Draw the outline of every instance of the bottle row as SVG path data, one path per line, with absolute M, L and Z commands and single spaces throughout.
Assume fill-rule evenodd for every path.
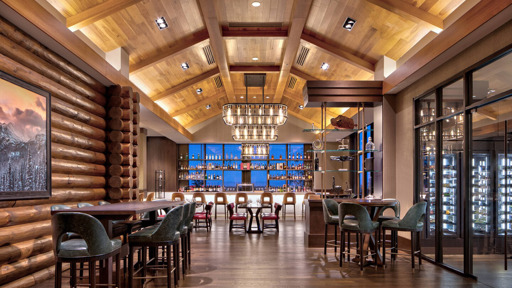
M 217 161 L 228 160 L 243 160 L 242 158 L 236 155 L 230 154 L 231 155 L 226 154 L 224 159 L 222 155 L 214 154 L 207 154 L 203 159 L 200 153 L 196 154 L 191 154 L 189 159 L 189 155 L 188 153 L 184 155 L 180 154 L 179 160 L 207 160 L 212 161 L 219 160 Z M 312 159 L 310 154 L 301 154 L 297 152 L 296 154 L 289 153 L 288 158 L 283 158 L 283 155 L 279 155 L 279 157 L 273 155 L 272 154 L 268 160 L 310 160 Z M 257 158 L 252 160 L 258 160 Z M 267 160 L 266 158 L 261 160 Z

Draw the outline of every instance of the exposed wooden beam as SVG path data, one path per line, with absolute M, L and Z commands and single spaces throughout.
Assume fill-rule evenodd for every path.
M 336 47 L 332 45 L 326 43 L 316 38 L 304 33 L 302 33 L 301 39 L 315 46 L 324 52 L 343 61 L 355 66 L 363 70 L 371 73 L 375 73 L 375 65 L 342 49 Z
M 95 22 L 105 18 L 124 9 L 136 4 L 143 0 L 109 0 L 102 3 L 92 7 L 84 11 L 70 17 L 66 19 L 66 25 L 71 31 L 75 31 L 87 26 Z
M 189 112 L 199 108 L 204 107 L 209 104 L 211 105 L 213 103 L 217 101 L 221 98 L 225 96 L 225 93 L 219 93 L 212 96 L 206 98 L 194 104 L 188 106 L 184 108 L 170 113 L 170 117 L 175 117 Z
M 40 30 L 90 66 L 94 70 L 111 82 L 123 86 L 128 86 L 132 87 L 134 92 L 140 93 L 141 104 L 147 109 L 155 114 L 167 123 L 171 127 L 188 139 L 193 141 L 193 135 L 184 127 L 153 101 L 141 90 L 118 71 L 92 49 L 88 46 L 77 36 L 72 32 L 61 22 L 47 11 L 35 1 L 2 0 L 2 2 L 40 29 Z
M 286 38 L 288 35 L 287 27 L 263 27 L 265 26 L 259 27 L 255 26 L 247 27 L 232 27 L 222 26 L 222 34 L 224 38 L 231 37 L 235 38 L 244 37 L 277 37 Z
M 215 76 L 219 74 L 219 70 L 217 67 L 193 78 L 179 84 L 151 97 L 152 101 L 157 101 L 177 93 L 197 83 L 205 80 Z
M 207 120 L 217 116 L 223 112 L 220 110 L 217 111 L 212 111 L 212 113 L 205 116 L 201 118 L 199 118 L 184 125 L 186 129 L 188 129 L 205 121 L 207 121 Z
M 248 91 L 248 95 L 252 95 L 261 96 L 263 91 L 261 87 L 246 87 L 248 88 L 247 93 Z M 236 88 L 235 90 L 235 94 L 238 95 L 245 95 L 246 93 L 246 88 Z M 270 89 L 265 89 L 265 95 L 271 94 L 275 94 L 276 90 L 272 88 Z
M 308 123 L 314 123 L 316 127 L 321 127 L 320 123 L 302 115 L 302 114 L 295 112 L 292 110 L 288 110 L 288 114 L 299 119 Z
M 177 44 L 171 47 L 166 47 L 163 51 L 159 51 L 156 55 L 149 57 L 134 64 L 130 66 L 130 74 L 135 73 L 141 70 L 151 66 L 155 65 L 168 59 L 186 50 L 191 47 L 208 39 L 209 38 L 208 31 L 205 29 L 194 34 L 192 38 L 185 39 L 177 42 Z
M 276 73 L 280 72 L 280 66 L 254 66 L 246 65 L 248 66 L 235 65 L 231 65 L 229 69 L 231 73 L 263 73 L 261 72 L 270 73 Z
M 292 67 L 290 73 L 294 75 L 307 81 L 310 80 L 319 80 L 319 79 L 314 77 L 299 70 L 294 67 Z
M 280 102 L 287 84 L 287 83 L 294 60 L 300 45 L 300 40 L 309 12 L 311 8 L 312 0 L 295 0 L 292 10 L 291 25 L 289 30 L 287 44 L 283 56 L 283 60 L 282 64 L 275 96 L 273 100 L 275 104 Z
M 210 38 L 210 45 L 221 74 L 222 81 L 227 94 L 229 102 L 235 102 L 235 94 L 231 80 L 229 68 L 227 60 L 225 43 L 221 33 L 219 19 L 218 21 L 215 3 L 217 1 L 205 0 L 199 0 L 199 4 L 205 24 L 207 28 Z
M 412 21 L 416 22 L 420 21 L 426 24 L 432 32 L 440 33 L 443 29 L 443 19 L 418 8 L 402 0 L 365 0 L 371 3 L 382 8 Z
M 472 8 L 455 22 L 447 28 L 417 53 L 399 67 L 384 80 L 383 89 L 383 94 L 396 94 L 409 85 L 420 79 L 465 49 L 491 33 L 493 31 L 510 20 L 510 16 L 512 12 L 512 0 L 505 0 L 501 1 L 481 1 Z

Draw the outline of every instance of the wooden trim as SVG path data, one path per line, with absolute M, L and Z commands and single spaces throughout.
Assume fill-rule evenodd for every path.
M 206 80 L 219 74 L 219 72 L 220 72 L 218 67 L 215 68 L 193 78 L 179 84 L 173 87 L 166 89 L 166 90 L 151 97 L 151 100 L 156 101 L 163 99 L 179 92 L 186 89 L 191 86 L 199 82 Z
M 239 73 L 252 72 L 259 73 L 263 72 L 268 73 L 275 73 L 280 72 L 280 66 L 252 66 L 246 65 L 248 66 L 236 65 L 230 65 L 229 69 L 231 73 Z
M 290 71 L 290 73 L 294 75 L 307 81 L 315 80 L 318 81 L 319 79 L 312 76 L 301 71 L 294 67 L 292 67 Z
M 383 82 L 384 81 L 323 81 L 319 80 L 321 81 L 308 81 L 307 84 L 308 89 L 315 88 L 382 88 Z
M 431 31 L 438 33 L 444 29 L 444 24 L 442 19 L 402 0 L 366 0 L 366 1 L 400 16 L 415 22 L 419 21 L 427 25 Z
M 220 30 L 220 24 L 218 19 L 214 1 L 208 0 L 199 0 L 199 4 L 205 24 L 207 28 L 210 39 L 210 45 L 219 68 L 222 81 L 225 88 L 228 99 L 231 102 L 235 102 L 235 95 L 230 75 L 228 62 L 227 60 L 225 43 Z
M 375 65 L 363 59 L 343 50 L 332 45 L 326 43 L 316 38 L 302 32 L 301 38 L 302 40 L 312 44 L 318 48 L 322 51 L 343 61 L 355 66 L 363 70 L 371 73 L 375 73 Z
M 337 107 L 332 105 L 336 103 L 347 103 L 347 104 L 351 102 L 355 103 L 362 102 L 360 103 L 382 102 L 383 98 L 382 96 L 348 96 L 340 95 L 336 96 L 320 95 L 314 95 L 309 97 L 308 103 L 317 102 L 319 103 L 324 102 L 329 102 L 330 106 L 326 107 Z M 307 105 L 310 107 L 317 107 L 315 106 Z M 348 105 L 342 106 L 341 107 L 348 107 Z
M 374 95 L 382 95 L 382 89 L 380 88 L 331 88 L 327 89 L 317 88 L 308 88 L 308 95 L 312 96 L 321 95 L 334 95 L 332 96 L 341 95 L 347 96 L 350 95 L 369 95 L 367 96 Z
M 199 118 L 193 121 L 186 124 L 185 127 L 188 129 L 203 122 L 216 116 L 217 116 L 222 113 L 222 110 L 219 110 L 211 114 L 209 114 L 201 118 Z
M 441 56 L 448 58 L 459 52 L 454 49 L 449 50 L 465 40 L 464 47 L 468 47 L 498 27 L 510 20 L 510 15 L 512 0 L 505 0 L 501 1 L 481 1 L 472 8 L 457 21 L 447 28 L 416 54 L 404 63 L 383 81 L 383 93 L 386 94 L 396 93 L 400 90 L 416 81 L 437 67 L 443 64 L 444 62 Z M 470 37 L 467 36 L 478 30 L 478 35 Z M 430 67 L 427 70 L 427 63 Z M 487 28 L 482 29 L 483 25 Z M 460 46 L 457 50 L 461 50 Z M 420 73 L 420 69 L 423 69 Z
M 193 140 L 193 135 L 178 122 L 167 114 L 162 108 L 155 103 L 141 90 L 107 62 L 92 49 L 83 43 L 81 39 L 72 32 L 62 23 L 36 2 L 33 1 L 1 0 L 8 6 L 30 22 L 47 35 L 79 58 L 104 77 L 109 81 L 124 86 L 133 87 L 133 91 L 140 93 L 141 102 L 146 108 L 161 118 L 170 126 L 189 139 Z
M 138 72 L 148 67 L 155 65 L 181 53 L 185 51 L 193 46 L 202 42 L 209 38 L 208 31 L 204 29 L 194 34 L 192 38 L 178 41 L 176 45 L 169 47 L 155 55 L 148 58 L 140 61 L 130 66 L 130 74 Z
M 273 100 L 274 104 L 280 102 L 287 84 L 291 69 L 300 45 L 301 36 L 312 4 L 312 0 L 295 0 L 291 19 L 290 21 L 291 25 L 289 30 L 287 42 L 285 50 L 283 54 L 283 59 L 275 96 Z
M 207 98 L 206 98 L 201 101 L 195 103 L 184 108 L 170 113 L 170 117 L 175 117 L 189 112 L 191 111 L 212 103 L 216 102 L 219 98 L 223 97 L 226 95 L 224 93 L 220 93 Z
M 71 31 L 75 31 L 80 29 L 100 20 L 105 18 L 126 8 L 136 4 L 143 0 L 109 0 L 79 13 L 66 19 L 66 25 Z
M 231 37 L 235 38 L 242 37 L 279 37 L 284 38 L 288 37 L 288 33 L 287 29 L 283 29 L 282 27 L 263 27 L 265 26 L 259 27 L 234 27 L 222 26 L 222 35 L 224 38 Z

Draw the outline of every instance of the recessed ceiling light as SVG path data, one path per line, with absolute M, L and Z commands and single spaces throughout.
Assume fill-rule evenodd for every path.
M 206 104 L 206 109 L 210 109 L 211 107 L 211 105 L 209 103 L 207 106 Z
M 253 96 L 254 100 L 256 97 L 257 96 Z
M 267 96 L 264 98 L 268 99 L 271 97 Z
M 251 5 L 254 7 L 258 7 L 262 5 L 261 4 L 259 1 L 254 1 L 254 3 L 253 1 Z
M 243 97 L 245 96 L 240 96 L 241 99 L 245 98 Z
M 324 64 L 323 62 L 320 68 L 323 70 L 327 70 L 329 68 L 329 64 L 324 62 Z
M 357 21 L 351 18 L 347 18 L 344 23 L 343 26 L 343 28 L 349 31 L 351 31 L 353 28 L 356 22 Z
M 187 62 L 183 62 L 181 65 L 181 67 L 184 71 L 188 69 L 189 69 L 189 64 Z
M 257 57 L 253 57 L 252 59 L 253 61 L 257 61 L 260 59 Z
M 304 109 L 304 106 L 303 105 L 299 105 L 299 109 L 302 109 L 300 110 Z
M 199 94 L 201 94 L 203 92 L 202 88 L 198 88 L 197 90 L 196 88 L 196 93 Z
M 162 30 L 169 27 L 168 26 L 168 25 L 164 17 L 160 17 L 155 20 L 156 24 L 160 30 Z

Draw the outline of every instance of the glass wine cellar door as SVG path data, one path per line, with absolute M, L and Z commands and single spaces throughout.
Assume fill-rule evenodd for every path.
M 471 110 L 472 120 L 472 147 L 473 152 L 471 160 L 471 196 L 473 263 L 474 274 L 483 282 L 496 276 L 499 271 L 507 270 L 512 246 L 512 134 L 512 97 Z

